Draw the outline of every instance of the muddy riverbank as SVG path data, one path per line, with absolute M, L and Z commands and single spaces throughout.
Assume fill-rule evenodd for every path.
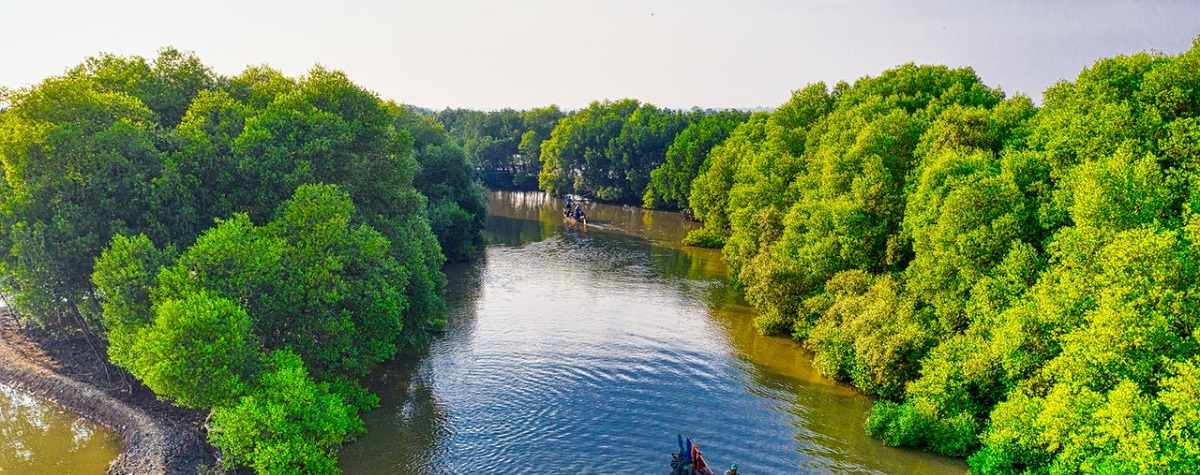
M 22 329 L 6 307 L 0 310 L 0 383 L 56 405 L 106 426 L 120 435 L 124 442 L 124 451 L 109 465 L 108 474 L 165 474 L 170 475 L 195 474 L 204 467 L 216 465 L 213 450 L 203 437 L 203 412 L 180 409 L 158 400 L 151 392 L 123 371 L 108 364 L 99 349 L 82 337 L 54 337 L 37 329 Z

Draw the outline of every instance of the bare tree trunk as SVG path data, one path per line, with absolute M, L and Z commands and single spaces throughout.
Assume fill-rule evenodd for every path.
M 102 308 L 100 304 L 94 288 L 88 290 L 88 297 L 97 315 L 101 315 L 102 319 Z M 126 371 L 118 371 L 118 375 L 121 381 L 125 384 L 127 392 L 132 393 L 133 385 L 132 376 Z M 104 361 L 107 369 L 109 363 L 106 357 Z
M 26 319 L 21 318 L 21 313 L 14 303 L 14 299 L 10 298 L 7 294 L 0 293 L 0 302 L 1 300 L 16 324 L 19 331 L 24 332 L 27 330 Z
M 106 355 L 102 354 L 92 339 L 97 337 L 92 331 L 80 312 L 78 307 L 73 299 L 68 299 L 73 315 L 84 331 L 84 338 L 87 343 L 99 360 L 108 380 L 112 381 L 112 376 L 109 370 L 109 364 Z

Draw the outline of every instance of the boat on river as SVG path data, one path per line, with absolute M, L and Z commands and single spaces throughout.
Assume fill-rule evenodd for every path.
M 575 223 L 581 224 L 586 226 L 587 222 L 587 218 L 586 214 L 579 210 L 573 212 L 569 209 L 564 211 L 564 220 Z
M 567 195 L 566 200 L 566 206 L 563 212 L 565 220 L 586 226 L 587 222 L 587 217 L 576 200 L 571 195 Z M 575 207 L 572 209 L 572 204 Z
M 692 441 L 690 437 L 686 438 L 686 444 L 682 435 L 677 435 L 680 451 L 672 453 L 671 470 L 670 475 L 717 475 L 705 460 L 698 446 Z M 736 474 L 736 465 L 734 467 L 735 472 Z

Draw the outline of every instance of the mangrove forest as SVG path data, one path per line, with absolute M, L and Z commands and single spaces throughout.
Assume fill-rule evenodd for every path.
M 1148 52 L 1102 59 L 1044 92 L 1041 103 L 991 87 L 969 67 L 906 64 L 849 82 L 808 84 L 770 110 L 665 109 L 634 99 L 598 100 L 581 109 L 429 110 L 380 98 L 337 71 L 317 66 L 298 78 L 259 65 L 232 76 L 217 75 L 193 54 L 166 47 L 154 58 L 100 55 L 38 84 L 2 92 L 0 107 L 0 294 L 26 324 L 56 334 L 84 335 L 107 359 L 171 404 L 206 412 L 206 436 L 227 467 L 247 467 L 260 474 L 338 473 L 338 449 L 365 431 L 360 416 L 380 403 L 362 379 L 398 353 L 425 347 L 444 325 L 445 263 L 479 260 L 485 254 L 486 189 L 543 191 L 549 196 L 677 212 L 702 224 L 683 239 L 688 246 L 719 248 L 733 285 L 756 310 L 756 330 L 796 340 L 819 372 L 876 399 L 861 429 L 886 444 L 966 459 L 973 474 L 1195 473 L 1200 467 L 1200 52 L 1199 40 L 1181 54 Z

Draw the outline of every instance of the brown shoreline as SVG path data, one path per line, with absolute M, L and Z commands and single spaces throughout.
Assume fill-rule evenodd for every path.
M 39 330 L 21 330 L 7 308 L 0 308 L 0 383 L 102 424 L 119 434 L 124 442 L 123 451 L 109 465 L 107 474 L 150 475 L 193 475 L 204 467 L 215 467 L 214 449 L 205 441 L 202 428 L 203 412 L 177 408 L 157 400 L 151 391 L 137 383 L 124 371 L 107 364 L 83 337 L 54 338 Z

